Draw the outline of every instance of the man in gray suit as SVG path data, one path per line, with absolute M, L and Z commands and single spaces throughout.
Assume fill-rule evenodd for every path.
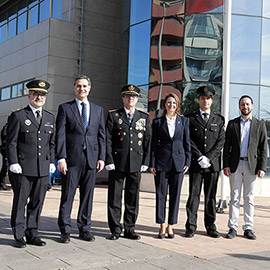
M 241 116 L 229 121 L 226 133 L 226 138 L 224 148 L 223 162 L 224 170 L 224 174 L 230 178 L 231 197 L 229 211 L 229 219 L 228 223 L 229 231 L 226 237 L 230 239 L 234 238 L 237 234 L 241 192 L 242 187 L 243 185 L 244 209 L 244 226 L 243 224 L 244 235 L 246 238 L 255 240 L 256 237 L 252 230 L 253 226 L 254 204 L 254 198 L 255 182 L 258 177 L 263 178 L 265 174 L 267 162 L 267 134 L 265 124 L 252 116 L 252 111 L 254 107 L 252 97 L 245 95 L 239 99 L 239 109 L 241 112 Z

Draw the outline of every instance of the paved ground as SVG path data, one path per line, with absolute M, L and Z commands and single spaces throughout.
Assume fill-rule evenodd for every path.
M 10 214 L 12 198 L 12 191 L 0 191 L 0 270 L 9 269 L 17 270 L 32 269 L 55 269 L 60 270 L 78 269 L 82 270 L 87 269 L 131 270 L 136 269 L 146 270 L 171 269 L 208 269 L 270 269 L 270 235 L 268 231 L 270 223 L 270 198 L 256 198 L 255 219 L 255 225 L 254 230 L 257 236 L 257 241 L 248 240 L 243 237 L 243 233 L 239 229 L 239 236 L 232 240 L 226 239 L 228 213 L 218 214 L 217 219 L 217 226 L 223 237 L 216 239 L 212 239 L 206 235 L 203 225 L 203 204 L 201 204 L 199 212 L 199 221 L 197 234 L 191 239 L 183 238 L 186 215 L 185 211 L 186 195 L 182 195 L 179 212 L 179 223 L 175 227 L 176 238 L 172 239 L 157 239 L 158 227 L 155 223 L 155 194 L 141 191 L 140 200 L 140 211 L 136 229 L 143 236 L 139 242 L 121 238 L 117 241 L 112 241 L 105 239 L 109 234 L 106 216 L 106 206 L 107 188 L 103 186 L 97 186 L 95 192 L 92 230 L 97 240 L 92 243 L 84 242 L 78 238 L 78 231 L 76 227 L 76 217 L 78 206 L 78 193 L 76 197 L 72 214 L 74 229 L 70 244 L 59 244 L 59 234 L 57 224 L 57 217 L 60 193 L 60 187 L 54 187 L 53 191 L 47 193 L 41 220 L 40 235 L 48 244 L 44 247 L 27 246 L 24 250 L 13 247 L 14 242 L 12 232 L 10 228 Z M 242 215 L 240 223 L 242 225 Z

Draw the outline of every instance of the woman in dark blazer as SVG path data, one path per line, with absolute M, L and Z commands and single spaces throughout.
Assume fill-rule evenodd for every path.
M 152 127 L 152 134 L 151 157 L 150 171 L 155 176 L 156 196 L 156 223 L 160 224 L 160 228 L 158 236 L 161 239 L 165 237 L 166 229 L 167 231 L 168 238 L 174 238 L 173 224 L 177 224 L 179 203 L 183 177 L 190 165 L 191 157 L 191 153 L 189 129 L 189 119 L 180 115 L 180 102 L 178 96 L 173 93 L 167 95 L 164 101 L 162 111 L 162 116 L 153 120 Z M 168 190 L 169 185 L 169 213 L 167 230 L 165 224 L 166 202 Z

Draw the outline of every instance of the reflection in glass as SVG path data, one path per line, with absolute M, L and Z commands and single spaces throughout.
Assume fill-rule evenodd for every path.
M 7 88 L 2 88 L 1 91 L 1 100 L 5 100 L 10 99 L 10 92 L 11 88 L 9 87 L 5 87 Z
M 229 119 L 232 119 L 239 116 L 240 115 L 239 108 L 239 100 L 241 96 L 245 95 L 249 95 L 253 100 L 254 104 L 253 115 L 254 117 L 258 117 L 259 99 L 259 86 L 243 85 L 234 84 L 230 84 L 230 97 L 229 102 L 230 106 L 229 115 Z
M 7 25 L 3 23 L 7 22 L 5 21 L 7 20 L 0 22 L 0 25 L 2 25 L 2 27 L 0 27 L 0 43 L 4 42 L 6 39 L 6 37 Z
M 150 0 L 131 0 L 130 14 L 130 25 L 132 25 L 136 23 L 141 22 L 145 20 L 151 19 L 151 7 L 152 1 Z
M 38 4 L 37 6 L 33 7 L 34 5 L 35 5 L 39 2 L 37 1 L 36 1 L 29 5 L 29 8 L 31 8 L 30 10 L 29 11 L 29 23 L 30 27 L 34 26 L 34 25 L 38 24 Z
M 16 34 L 16 25 L 17 19 L 12 19 L 16 17 L 16 13 L 15 15 L 10 16 L 8 20 L 9 20 L 8 27 L 8 39 L 14 37 Z
M 53 0 L 52 3 L 52 17 L 57 19 L 61 19 L 62 17 L 62 0 Z
M 50 0 L 44 0 L 44 1 L 40 3 L 40 20 L 38 21 L 42 22 L 44 20 L 48 19 L 50 15 Z
M 261 87 L 260 92 L 260 119 L 264 121 L 266 126 L 268 138 L 267 160 L 267 165 L 266 176 L 269 177 L 270 175 L 270 132 L 270 88 L 268 87 Z
M 186 10 L 186 14 L 201 13 L 221 13 L 223 12 L 223 8 L 224 0 L 187 0 L 186 2 L 185 0 Z
M 268 0 L 263 0 L 263 16 L 269 18 L 270 18 L 270 1 Z
M 27 29 L 27 12 L 23 12 L 27 10 L 27 8 L 24 8 L 20 10 L 19 9 L 18 14 L 19 16 L 17 20 L 18 20 L 18 31 L 17 29 L 18 34 L 22 33 L 23 32 Z
M 260 57 L 260 52 L 261 44 L 260 40 L 261 28 L 261 19 L 253 17 L 239 16 L 233 15 L 232 18 L 231 41 L 231 68 L 230 77 L 232 82 L 243 83 L 259 84 Z
M 270 41 L 270 35 L 269 31 L 270 27 L 270 20 L 268 19 L 263 19 L 262 32 L 262 42 L 261 61 L 261 84 L 270 86 Z
M 22 84 L 17 84 L 19 85 L 13 85 L 12 88 L 12 98 L 19 97 L 17 96 L 22 96 L 22 90 L 23 90 L 22 86 L 23 88 Z
M 236 14 L 253 15 L 257 16 L 261 16 L 262 5 L 262 1 L 246 0 L 239 0 L 235 1 L 232 1 L 232 13 Z M 268 1 L 270 0 L 265 0 Z

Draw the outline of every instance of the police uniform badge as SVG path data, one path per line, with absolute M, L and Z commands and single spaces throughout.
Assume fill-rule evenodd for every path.
M 120 118 L 119 117 L 118 122 L 120 125 L 123 123 L 123 120 Z
M 44 86 L 45 88 L 46 83 L 42 81 L 42 82 L 39 83 L 39 86 L 43 88 Z
M 142 118 L 140 119 L 136 122 L 136 124 L 135 129 L 138 130 L 144 130 L 144 129 L 146 125 L 146 119 Z
M 138 134 L 138 138 L 140 139 L 143 138 L 143 135 L 140 131 Z
M 28 119 L 25 120 L 25 125 L 30 126 L 31 125 L 31 121 Z

